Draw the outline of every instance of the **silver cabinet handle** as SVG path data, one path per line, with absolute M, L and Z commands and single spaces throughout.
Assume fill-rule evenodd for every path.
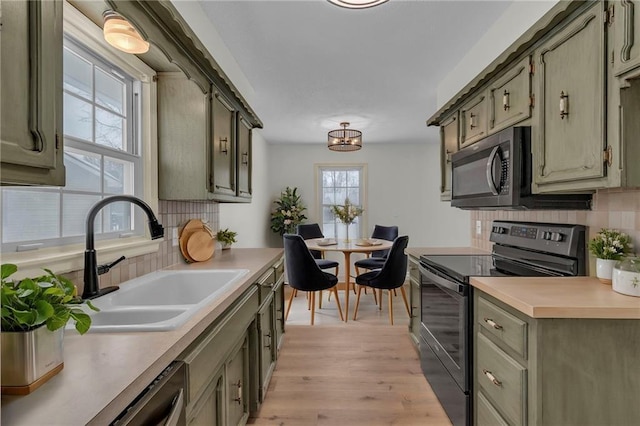
M 475 119 L 476 115 L 472 113 L 470 115 L 470 119 L 469 123 L 470 125 L 470 129 L 474 129 L 476 127 L 474 117 Z
M 503 107 L 504 111 L 507 111 L 510 107 L 510 93 L 506 90 L 504 90 L 503 97 Z
M 235 384 L 237 387 L 237 397 L 233 400 L 239 404 L 242 404 L 242 395 L 243 397 L 242 390 L 242 381 L 239 379 L 237 383 Z
M 264 338 L 266 338 L 266 342 L 267 342 L 264 346 L 264 347 L 269 348 L 271 348 L 271 333 L 269 332 L 270 333 L 265 333 Z
M 179 393 L 174 399 L 171 410 L 169 414 L 164 423 L 164 426 L 176 426 L 179 424 L 180 418 L 181 413 L 184 407 L 184 390 L 180 389 Z
M 498 330 L 504 329 L 503 328 L 503 327 L 492 320 L 493 319 L 488 318 L 484 318 L 484 321 L 495 329 Z
M 222 136 L 219 140 L 219 149 L 221 153 L 228 154 L 228 138 L 222 138 Z M 224 143 L 224 147 L 223 145 Z
M 497 386 L 501 386 L 503 384 L 498 380 L 497 380 L 495 376 L 489 371 L 485 369 L 482 370 L 486 378 L 490 380 L 493 384 Z
M 565 116 L 569 115 L 568 111 L 569 107 L 568 95 L 563 92 L 565 91 L 561 91 L 560 99 L 559 103 L 560 115 L 561 119 L 564 119 Z
M 244 152 L 242 155 L 242 164 L 244 165 L 248 165 L 248 152 Z

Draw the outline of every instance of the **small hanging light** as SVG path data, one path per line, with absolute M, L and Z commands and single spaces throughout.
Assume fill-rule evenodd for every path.
M 136 54 L 146 53 L 149 49 L 149 43 L 143 39 L 139 32 L 124 18 L 114 11 L 108 10 L 103 13 L 104 22 L 103 31 L 104 38 L 109 44 L 118 49 L 127 53 Z
M 340 151 L 344 152 L 351 151 L 356 151 L 362 148 L 362 132 L 354 129 L 346 129 L 351 124 L 347 122 L 343 122 L 339 124 L 344 128 L 340 129 L 334 130 L 328 132 L 328 148 L 333 151 Z
M 373 7 L 379 5 L 388 1 L 389 0 L 327 0 L 331 3 L 338 6 L 346 8 L 355 9 L 361 9 Z

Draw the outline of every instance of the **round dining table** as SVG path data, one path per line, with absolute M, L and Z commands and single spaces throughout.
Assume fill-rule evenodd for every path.
M 347 241 L 343 239 L 336 239 L 318 238 L 305 240 L 307 247 L 311 250 L 315 250 L 323 252 L 343 252 L 345 261 L 345 290 L 344 313 L 345 322 L 348 321 L 350 287 L 350 258 L 352 253 L 369 253 L 380 250 L 389 250 L 392 246 L 393 242 L 384 240 L 358 239 Z

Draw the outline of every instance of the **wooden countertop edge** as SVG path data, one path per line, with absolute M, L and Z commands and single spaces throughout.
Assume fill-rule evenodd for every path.
M 2 422 L 15 424 L 108 424 L 121 412 L 181 353 L 232 304 L 235 299 L 260 278 L 283 254 L 283 249 L 243 249 L 236 248 L 218 254 L 207 262 L 174 265 L 163 269 L 230 269 L 243 268 L 242 263 L 249 266 L 250 273 L 230 289 L 227 293 L 204 308 L 177 330 L 164 332 L 116 333 L 96 333 L 83 336 L 75 335 L 65 336 L 65 368 L 41 388 L 26 396 L 2 396 Z M 131 373 L 132 377 L 128 383 L 101 383 L 97 388 L 91 384 L 97 381 L 109 382 L 109 377 L 96 377 L 94 372 L 84 372 L 87 378 L 86 389 L 91 389 L 90 395 L 81 395 L 85 386 L 77 387 L 72 379 L 65 375 L 77 376 L 80 372 L 70 373 L 77 359 L 80 364 L 93 363 L 96 358 L 110 355 L 94 351 L 81 352 L 83 348 L 102 338 L 106 341 L 127 345 L 138 336 L 144 340 L 154 340 L 152 336 L 162 336 L 167 343 L 164 348 L 150 355 L 143 365 L 137 364 Z M 260 267 L 251 263 L 260 251 L 262 256 Z M 65 409 L 69 409 L 69 416 L 60 415 Z M 82 361 L 86 356 L 92 359 Z M 51 413 L 51 407 L 55 407 L 55 411 Z M 56 419 L 53 423 L 52 416 Z
M 517 284 L 507 286 L 503 285 L 518 280 L 528 279 L 521 277 L 516 278 L 504 277 L 472 277 L 470 281 L 471 285 L 532 318 L 545 319 L 553 318 L 576 319 L 623 319 L 636 320 L 640 319 L 640 299 L 615 293 L 610 287 L 606 287 L 594 278 L 590 277 L 546 278 L 535 278 L 542 283 L 539 287 L 541 292 L 548 289 L 548 285 L 557 279 L 557 285 L 570 284 L 569 292 L 577 290 L 576 285 L 593 287 L 584 290 L 593 290 L 586 299 L 578 302 L 568 300 L 565 292 L 558 292 L 552 305 L 547 306 L 533 300 L 527 294 L 536 284 L 527 284 L 526 291 L 520 291 Z M 606 292 L 612 292 L 608 300 L 603 303 L 600 296 L 604 294 L 609 296 Z M 503 283 L 498 289 L 497 283 Z M 567 300 L 566 305 L 561 301 Z

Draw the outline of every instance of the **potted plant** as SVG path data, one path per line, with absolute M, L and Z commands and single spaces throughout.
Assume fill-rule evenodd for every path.
M 296 226 L 308 218 L 303 213 L 306 209 L 302 203 L 301 198 L 297 193 L 297 188 L 286 187 L 285 191 L 282 192 L 280 198 L 275 201 L 276 207 L 271 216 L 271 227 L 272 231 L 282 235 L 286 233 L 296 233 Z
M 14 281 L 9 277 L 17 271 L 17 266 L 12 264 L 1 264 L 1 321 L 2 393 L 15 394 L 28 394 L 63 369 L 63 338 L 64 328 L 70 319 L 74 319 L 76 330 L 81 334 L 87 333 L 91 324 L 91 318 L 78 306 L 85 303 L 76 293 L 76 288 L 69 280 L 46 269 L 46 275 Z M 93 310 L 99 310 L 86 300 L 86 305 Z
M 237 232 L 226 229 L 217 231 L 216 238 L 221 244 L 223 249 L 231 249 L 231 244 L 237 241 L 236 238 Z
M 612 279 L 613 267 L 617 261 L 623 258 L 625 254 L 629 253 L 632 247 L 630 237 L 626 234 L 617 230 L 604 228 L 589 241 L 589 249 L 596 258 L 596 276 L 603 284 L 612 284 Z

